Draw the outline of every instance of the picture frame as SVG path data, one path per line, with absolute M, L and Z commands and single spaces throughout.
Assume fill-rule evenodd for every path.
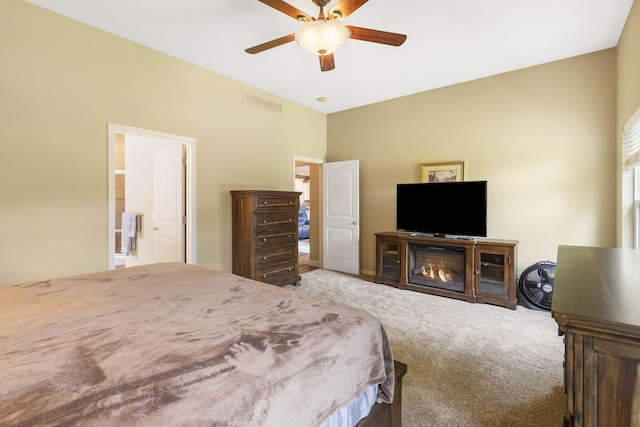
M 456 162 L 423 164 L 421 166 L 421 182 L 425 183 L 442 182 L 453 182 L 464 181 L 464 161 L 454 161 Z

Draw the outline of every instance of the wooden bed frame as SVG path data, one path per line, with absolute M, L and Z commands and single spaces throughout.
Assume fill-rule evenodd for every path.
M 398 361 L 394 361 L 395 373 L 396 378 L 394 395 L 394 399 L 391 404 L 381 403 L 377 403 L 372 409 L 368 416 L 359 422 L 356 427 L 402 427 L 402 408 L 401 404 L 402 398 L 402 379 L 407 371 L 407 365 Z

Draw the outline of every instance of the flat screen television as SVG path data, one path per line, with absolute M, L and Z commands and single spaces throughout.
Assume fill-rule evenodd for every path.
M 429 234 L 439 237 L 446 237 L 450 235 L 454 237 L 487 237 L 487 181 L 462 181 L 460 182 L 397 184 L 396 229 L 402 231 Z

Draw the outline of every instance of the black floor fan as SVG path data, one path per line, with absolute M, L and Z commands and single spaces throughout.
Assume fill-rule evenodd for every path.
M 549 261 L 542 261 L 534 264 L 524 270 L 520 277 L 518 289 L 518 297 L 521 304 L 527 308 L 550 311 L 551 310 L 556 264 Z

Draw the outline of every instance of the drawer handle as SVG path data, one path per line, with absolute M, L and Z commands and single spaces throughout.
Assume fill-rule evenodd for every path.
M 269 203 L 266 201 L 264 201 L 263 204 L 266 205 Z
M 267 242 L 267 238 L 263 238 L 263 242 Z
M 291 201 L 289 201 L 290 206 L 292 204 L 294 203 Z
M 267 221 L 266 219 L 262 221 L 264 222 L 262 223 L 265 223 L 266 225 Z
M 265 274 L 263 274 L 262 277 L 265 278 L 268 276 Z
M 289 222 L 292 222 L 294 220 L 290 218 L 289 217 Z
M 290 238 L 293 236 L 291 235 L 287 236 Z
M 265 256 L 264 255 L 263 260 L 267 260 L 267 256 Z
M 292 252 L 290 251 L 287 253 L 290 255 L 292 255 Z
M 289 268 L 288 271 L 291 272 L 292 270 L 292 268 Z

